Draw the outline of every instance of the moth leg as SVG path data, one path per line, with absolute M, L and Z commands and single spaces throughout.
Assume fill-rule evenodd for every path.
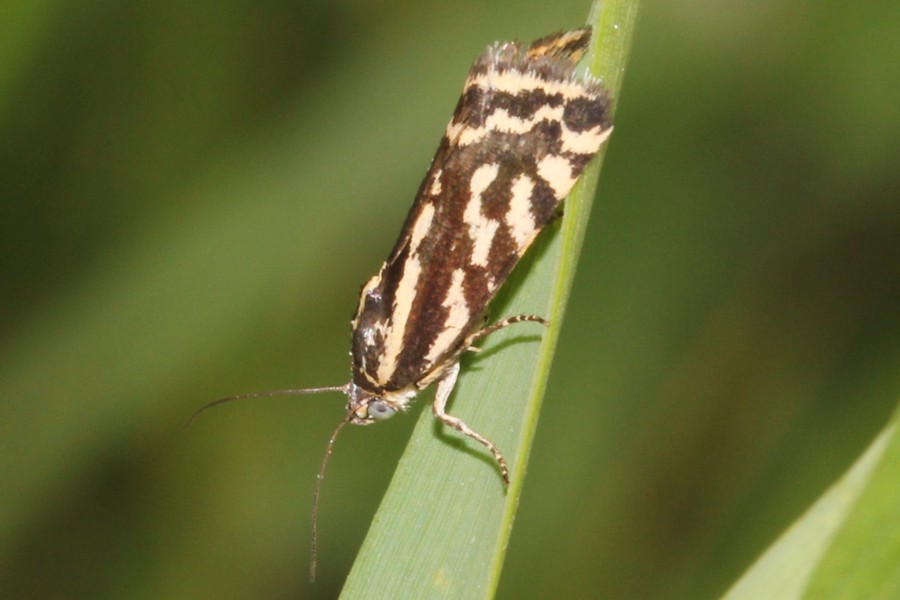
M 457 361 L 438 382 L 433 405 L 433 414 L 440 422 L 475 440 L 487 448 L 493 455 L 498 464 L 505 485 L 509 486 L 509 470 L 505 459 L 495 444 L 469 427 L 466 423 L 459 418 L 446 413 L 446 406 L 456 382 L 460 367 Z
M 483 328 L 470 335 L 466 340 L 464 346 L 466 351 L 479 352 L 480 348 L 473 346 L 474 342 L 486 336 L 510 325 L 521 322 L 537 322 L 545 326 L 549 325 L 549 321 L 540 316 L 527 314 L 521 314 L 505 318 L 489 326 Z

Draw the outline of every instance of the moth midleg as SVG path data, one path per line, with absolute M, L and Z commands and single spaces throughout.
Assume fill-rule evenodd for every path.
M 466 351 L 472 351 L 477 352 L 481 350 L 478 347 L 472 346 L 474 342 L 510 325 L 522 322 L 537 322 L 545 326 L 549 326 L 549 321 L 537 315 L 527 314 L 520 314 L 505 318 L 481 329 L 470 335 L 466 340 L 464 346 Z
M 505 459 L 500 451 L 494 443 L 472 429 L 462 420 L 446 413 L 446 406 L 457 379 L 460 367 L 457 361 L 438 382 L 433 405 L 433 414 L 442 423 L 477 441 L 487 448 L 493 455 L 498 464 L 504 483 L 509 486 L 509 470 Z

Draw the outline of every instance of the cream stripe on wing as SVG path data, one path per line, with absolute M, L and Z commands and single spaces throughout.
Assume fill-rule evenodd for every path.
M 441 332 L 431 345 L 426 356 L 427 362 L 432 363 L 449 350 L 449 345 L 459 338 L 470 317 L 470 312 L 465 297 L 463 285 L 466 272 L 462 269 L 454 269 L 452 276 L 452 280 L 445 299 L 441 305 L 449 309 Z
M 403 348 L 404 336 L 412 306 L 418 281 L 422 271 L 421 262 L 414 256 L 410 255 L 405 263 L 402 277 L 396 289 L 391 320 L 386 329 L 384 345 L 384 352 L 377 370 L 377 375 L 380 382 L 388 382 L 396 370 L 398 357 Z
M 578 79 L 548 79 L 538 73 L 527 71 L 523 71 L 513 68 L 501 71 L 490 68 L 487 72 L 474 75 L 466 81 L 464 88 L 466 90 L 476 86 L 488 90 L 513 94 L 541 89 L 549 95 L 561 94 L 566 99 L 575 98 L 584 96 L 588 97 L 596 95 L 587 90 L 589 86 L 599 85 L 599 83 L 590 78 Z
M 533 215 L 531 211 L 532 193 L 534 189 L 534 181 L 524 174 L 514 181 L 511 189 L 512 193 L 509 208 L 505 220 L 512 236 L 515 240 L 520 251 L 529 244 L 537 232 Z
M 553 190 L 557 198 L 561 199 L 565 197 L 571 189 L 576 181 L 576 177 L 573 177 L 571 163 L 566 157 L 558 155 L 547 155 L 537 163 L 537 174 L 548 183 Z
M 581 132 L 577 132 L 567 128 L 563 125 L 560 141 L 564 152 L 589 155 L 596 153 L 602 143 L 607 139 L 611 132 L 611 128 L 603 129 L 600 124 L 588 130 Z
M 499 226 L 499 222 L 490 219 L 481 214 L 482 200 L 482 194 L 496 178 L 499 172 L 499 165 L 491 163 L 478 167 L 473 174 L 470 185 L 470 198 L 463 215 L 463 221 L 468 225 L 470 238 L 473 244 L 471 262 L 476 265 L 486 266 L 492 241 Z
M 497 109 L 486 118 L 483 126 L 476 128 L 469 127 L 462 123 L 449 123 L 446 132 L 447 137 L 462 146 L 475 144 L 482 141 L 484 137 L 490 133 L 496 132 L 516 134 L 524 134 L 529 132 L 539 123 L 544 121 L 553 122 L 560 122 L 563 116 L 564 106 L 560 105 L 555 107 L 545 106 L 537 110 L 531 118 L 527 119 L 511 116 L 506 109 Z
M 416 220 L 412 226 L 412 231 L 410 237 L 410 246 L 409 255 L 415 254 L 422 241 L 428 234 L 436 210 L 434 204 L 426 202 L 423 206 Z

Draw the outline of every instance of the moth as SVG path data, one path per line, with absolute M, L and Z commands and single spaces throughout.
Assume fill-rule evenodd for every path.
M 317 502 L 324 471 L 338 433 L 346 424 L 367 425 L 405 411 L 415 396 L 426 387 L 436 384 L 432 413 L 441 422 L 483 445 L 494 456 L 504 483 L 509 484 L 508 464 L 496 444 L 445 409 L 460 371 L 460 356 L 489 334 L 516 322 L 547 322 L 535 315 L 514 315 L 486 325 L 488 305 L 540 231 L 551 221 L 578 178 L 612 131 L 610 95 L 598 81 L 575 72 L 575 66 L 588 47 L 592 30 L 584 28 L 543 37 L 526 46 L 513 42 L 494 43 L 474 61 L 452 117 L 391 253 L 376 275 L 363 285 L 351 326 L 351 380 L 345 385 L 248 394 L 219 400 L 200 409 L 236 399 L 271 395 L 340 392 L 347 396 L 346 415 L 329 439 L 316 487 L 313 514 L 313 555 L 315 551 Z

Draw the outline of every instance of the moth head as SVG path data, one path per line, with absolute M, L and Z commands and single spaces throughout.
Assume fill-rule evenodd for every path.
M 384 395 L 368 392 L 356 385 L 352 385 L 347 395 L 347 413 L 350 422 L 356 425 L 369 425 L 377 421 L 383 421 L 394 416 L 400 408 Z
M 366 391 L 352 383 L 348 395 L 348 402 L 347 406 L 348 420 L 354 425 L 366 425 L 391 418 L 398 412 L 404 409 L 409 396 L 405 393 L 395 392 L 390 392 L 378 394 Z

